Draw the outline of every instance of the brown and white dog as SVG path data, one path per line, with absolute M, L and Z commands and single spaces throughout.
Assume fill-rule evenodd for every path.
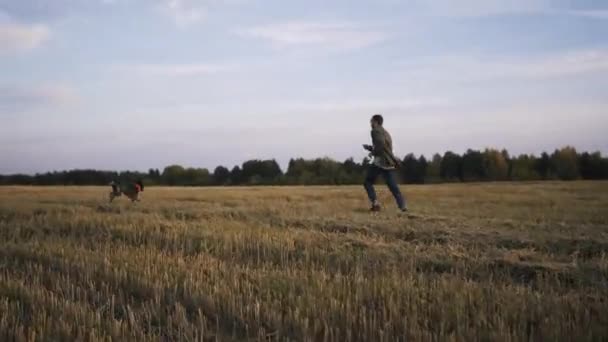
M 139 193 L 144 191 L 144 186 L 142 181 L 132 182 L 122 185 L 117 183 L 113 181 L 110 183 L 112 190 L 109 195 L 109 199 L 110 203 L 117 197 L 119 197 L 124 194 L 127 197 L 133 202 L 140 201 L 139 197 Z

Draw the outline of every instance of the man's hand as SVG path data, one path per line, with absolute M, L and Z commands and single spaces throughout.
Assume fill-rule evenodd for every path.
M 364 143 L 363 148 L 366 150 L 371 152 L 372 150 L 373 152 L 373 146 L 365 144 Z

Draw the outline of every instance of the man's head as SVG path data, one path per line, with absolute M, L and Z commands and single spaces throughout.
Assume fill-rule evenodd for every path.
M 372 129 L 383 125 L 384 120 L 382 116 L 383 115 L 377 114 L 373 116 L 370 121 Z

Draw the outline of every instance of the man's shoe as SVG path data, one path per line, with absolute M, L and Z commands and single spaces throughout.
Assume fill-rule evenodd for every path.
M 380 212 L 381 210 L 381 206 L 379 204 L 375 204 L 370 208 L 370 212 Z

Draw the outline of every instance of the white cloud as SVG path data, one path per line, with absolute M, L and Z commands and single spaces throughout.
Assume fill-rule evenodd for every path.
M 297 21 L 291 21 L 289 22 L 280 23 L 241 29 L 236 32 L 242 36 L 257 38 L 266 40 L 278 47 L 301 46 L 325 46 L 344 49 L 355 49 L 370 46 L 383 41 L 387 39 L 387 35 L 382 32 L 361 27 L 353 23 L 343 22 L 327 23 L 319 22 Z
M 39 46 L 49 38 L 51 34 L 50 29 L 44 25 L 22 25 L 8 22 L 6 23 L 0 23 L 0 54 L 2 53 L 24 51 L 33 49 Z
M 551 0 L 447 0 L 415 0 L 412 5 L 414 11 L 423 14 L 448 17 L 481 17 L 499 15 L 535 14 L 556 15 L 568 15 L 602 19 L 608 19 L 608 9 L 604 8 L 571 9 L 567 3 L 562 3 Z M 574 1 L 569 5 L 574 5 Z
M 435 15 L 461 17 L 477 17 L 493 15 L 532 13 L 547 10 L 551 4 L 549 0 L 453 0 L 424 0 L 416 2 L 417 6 L 424 12 Z
M 574 75 L 578 74 L 604 72 L 608 71 L 608 50 L 586 50 L 582 51 L 577 51 L 548 57 L 538 60 L 512 66 L 507 72 L 516 76 L 536 78 L 547 78 Z
M 454 56 L 431 58 L 419 63 L 407 63 L 402 70 L 407 74 L 409 79 L 418 79 L 432 82 L 453 80 L 476 81 L 511 80 L 521 79 L 526 80 L 541 80 L 585 74 L 608 72 L 608 50 L 578 50 L 536 57 L 505 58 L 469 56 Z
M 325 116 L 327 113 L 340 114 L 365 113 L 383 112 L 398 111 L 430 107 L 445 104 L 445 100 L 437 97 L 424 97 L 420 96 L 409 98 L 364 96 L 357 98 L 341 98 L 328 101 L 326 100 L 322 101 L 304 102 L 268 103 L 266 107 L 270 107 L 277 112 L 288 112 L 305 113 L 309 116 L 313 113 L 320 113 Z
M 585 17 L 597 19 L 608 19 L 608 9 L 604 10 L 588 10 L 572 11 L 568 11 L 568 13 L 572 15 Z
M 73 88 L 66 85 L 58 84 L 51 85 L 37 85 L 33 86 L 11 85 L 0 85 L 0 108 L 3 112 L 10 111 L 15 111 L 43 106 L 60 106 L 70 104 L 77 101 L 77 96 Z
M 209 75 L 233 70 L 238 66 L 231 64 L 193 63 L 195 64 L 139 64 L 114 67 L 115 70 L 134 72 L 140 75 L 147 76 L 158 76 L 181 77 Z
M 198 23 L 205 19 L 207 15 L 207 9 L 205 1 L 197 0 L 167 0 L 162 2 L 161 8 L 163 12 L 173 19 L 178 27 L 184 27 Z

